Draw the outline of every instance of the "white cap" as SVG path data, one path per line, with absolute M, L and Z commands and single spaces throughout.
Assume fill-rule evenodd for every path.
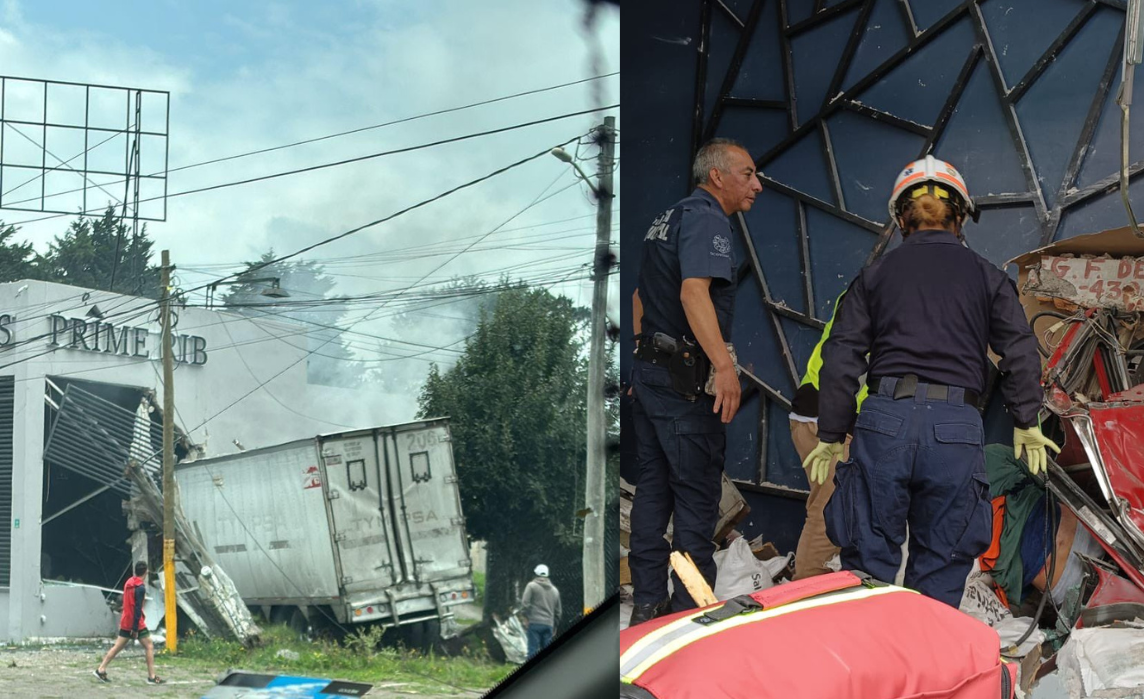
M 538 564 L 534 570 L 534 574 L 538 576 L 545 577 L 549 577 L 549 571 L 548 567 L 544 564 Z

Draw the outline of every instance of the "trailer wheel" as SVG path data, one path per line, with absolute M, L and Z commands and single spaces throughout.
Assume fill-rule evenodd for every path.
M 310 623 L 306 616 L 300 608 L 294 607 L 290 615 L 287 623 L 291 630 L 302 639 L 307 641 L 312 640 L 312 635 Z
M 285 624 L 294 634 L 306 640 L 311 640 L 311 631 L 309 622 L 307 618 L 300 608 L 296 606 L 283 606 L 274 608 L 271 617 L 272 622 Z
M 402 637 L 407 647 L 418 650 L 423 653 L 427 653 L 435 647 L 439 639 L 440 633 L 440 623 L 437 619 L 432 619 L 402 626 Z

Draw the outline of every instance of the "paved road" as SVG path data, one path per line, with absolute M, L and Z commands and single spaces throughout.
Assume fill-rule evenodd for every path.
M 160 662 L 158 673 L 169 682 L 162 686 L 146 685 L 146 667 L 142 649 L 137 646 L 122 651 L 107 671 L 114 682 L 107 684 L 101 683 L 91 674 L 106 651 L 107 645 L 60 647 L 0 649 L 0 692 L 5 697 L 45 699 L 130 699 L 146 697 L 181 698 L 199 698 L 212 687 L 226 668 L 221 668 L 214 674 Z M 460 696 L 472 697 L 476 695 L 440 694 L 416 694 L 403 690 L 403 685 L 396 683 L 379 683 L 369 695 L 369 699 L 456 699 Z

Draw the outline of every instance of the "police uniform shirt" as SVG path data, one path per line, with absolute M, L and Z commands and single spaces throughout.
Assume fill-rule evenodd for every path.
M 945 230 L 920 230 L 909 235 L 900 246 L 861 271 L 851 285 L 824 349 L 821 373 L 819 437 L 826 442 L 841 442 L 855 419 L 855 396 L 859 377 L 867 368 L 866 355 L 869 351 L 868 376 L 872 379 L 916 374 L 919 382 L 961 387 L 982 393 L 986 376 L 988 347 L 1000 356 L 1001 387 L 1014 422 L 1020 429 L 1035 425 L 1041 403 L 1040 362 L 1036 340 L 1017 295 L 1016 286 L 1006 273 L 963 245 L 955 235 Z
M 640 298 L 643 307 L 642 332 L 649 335 L 660 331 L 677 340 L 685 336 L 694 340 L 680 297 L 683 279 L 692 278 L 711 278 L 710 294 L 723 340 L 730 343 L 735 289 L 735 265 L 731 222 L 713 195 L 701 188 L 696 188 L 690 196 L 680 201 L 655 219 L 645 236 L 642 262 L 638 282 Z

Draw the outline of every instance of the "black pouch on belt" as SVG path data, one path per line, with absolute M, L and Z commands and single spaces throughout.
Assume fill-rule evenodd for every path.
M 688 400 L 695 400 L 702 392 L 709 368 L 709 362 L 697 343 L 684 339 L 679 342 L 677 350 L 670 360 L 668 366 L 674 389 Z

